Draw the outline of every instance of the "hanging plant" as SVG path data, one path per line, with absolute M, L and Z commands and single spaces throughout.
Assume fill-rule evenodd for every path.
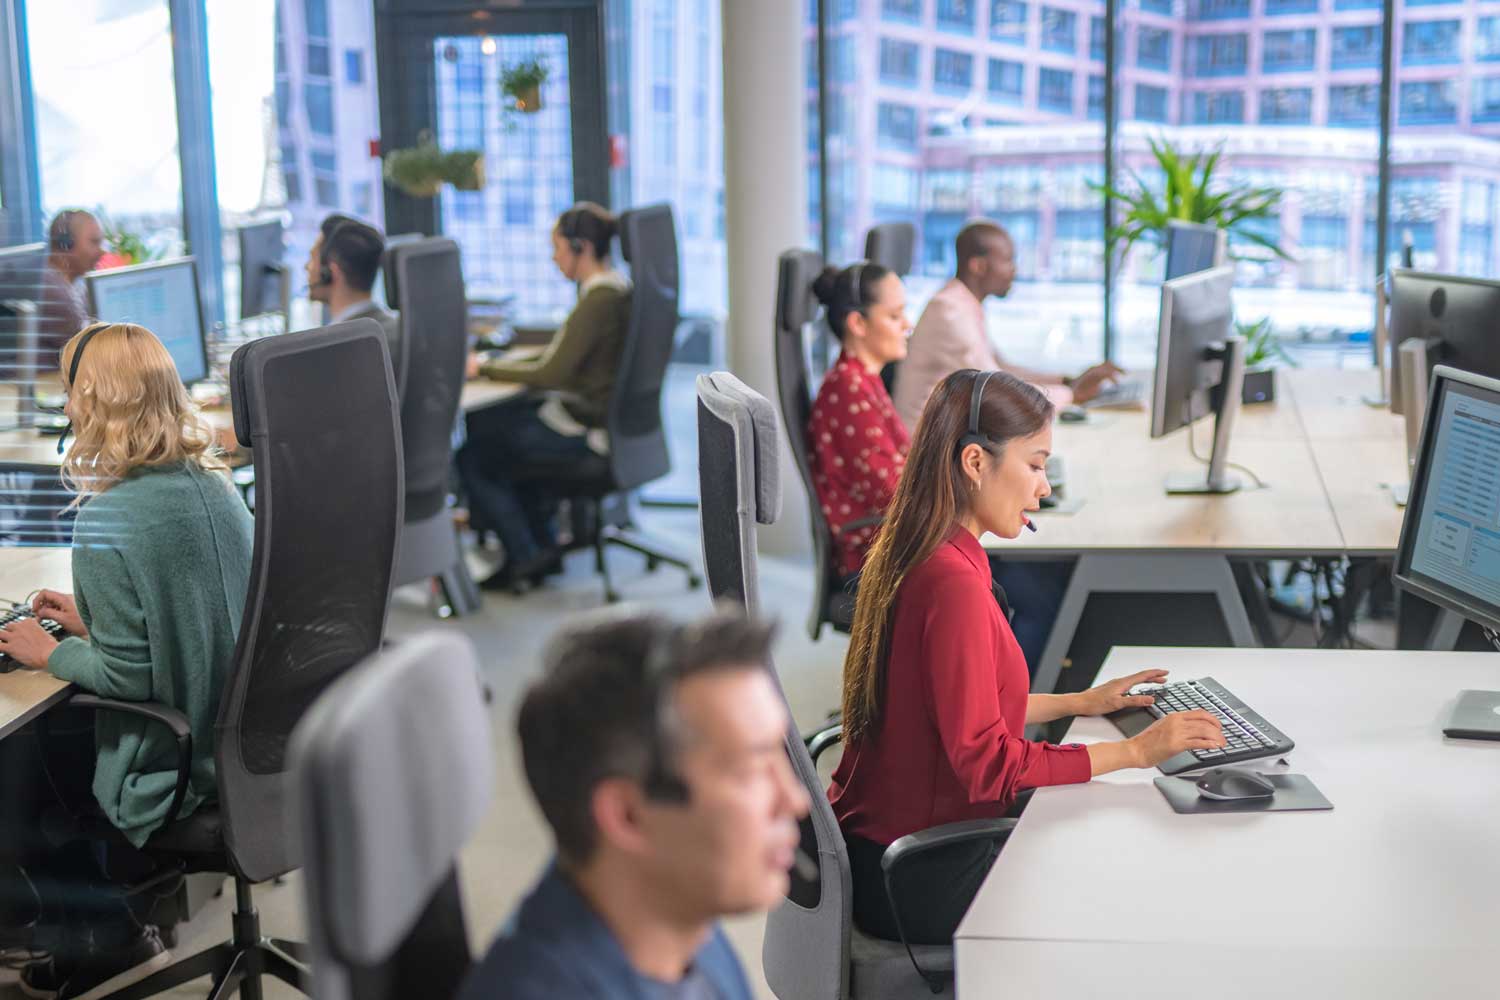
M 463 191 L 475 191 L 484 188 L 485 180 L 483 153 L 477 150 L 442 151 L 425 130 L 416 146 L 389 152 L 383 157 L 383 175 L 388 182 L 413 197 L 435 198 L 445 183 Z
M 500 76 L 501 91 L 513 108 L 521 113 L 532 114 L 539 112 L 543 107 L 541 88 L 549 76 L 549 68 L 544 60 L 537 57 L 506 67 Z

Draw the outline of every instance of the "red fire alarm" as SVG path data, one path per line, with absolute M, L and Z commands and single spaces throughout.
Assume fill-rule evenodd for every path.
M 609 139 L 609 165 L 611 169 L 625 169 L 628 165 L 628 140 L 626 136 L 619 134 L 610 134 Z

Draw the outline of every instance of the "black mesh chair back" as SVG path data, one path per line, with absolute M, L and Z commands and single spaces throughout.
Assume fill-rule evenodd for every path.
M 297 867 L 300 861 L 281 824 L 285 804 L 287 745 L 294 726 L 322 691 L 348 669 L 381 647 L 403 507 L 403 471 L 395 386 L 380 325 L 368 318 L 350 322 L 248 343 L 233 354 L 230 377 L 235 430 L 239 443 L 253 448 L 258 490 L 250 584 L 234 661 L 217 721 L 216 758 L 225 840 L 238 871 L 251 881 L 263 881 Z
M 473 645 L 463 635 L 433 631 L 407 639 L 347 672 L 310 709 L 293 736 L 292 756 L 298 818 L 288 833 L 300 837 L 306 857 L 303 882 L 316 995 L 320 1000 L 446 1000 L 457 992 L 471 961 L 456 867 L 459 854 L 483 820 L 493 787 L 494 761 L 488 710 Z
M 380 267 L 385 300 L 388 309 L 400 311 L 402 303 L 401 289 L 399 283 L 399 276 L 395 269 L 394 262 L 402 248 L 417 243 L 425 238 L 421 233 L 405 233 L 387 237 Z
M 467 308 L 458 245 L 447 238 L 430 238 L 401 246 L 393 261 L 404 298 L 400 316 L 402 328 L 401 353 L 405 355 L 406 378 L 401 391 L 401 430 L 406 481 L 405 520 L 410 523 L 436 515 L 446 504 L 451 456 L 451 441 L 465 378 L 467 346 Z
M 916 227 L 910 222 L 890 222 L 874 226 L 867 233 L 864 252 L 864 259 L 885 267 L 904 277 L 911 273 L 914 261 L 916 238 Z
M 632 289 L 630 319 L 608 415 L 611 472 L 616 488 L 629 491 L 668 474 L 671 467 L 661 412 L 662 388 L 679 320 L 679 265 L 675 223 L 669 205 L 654 205 L 623 213 L 619 219 L 622 254 L 630 266 Z
M 821 255 L 809 250 L 788 250 L 779 257 L 775 339 L 775 360 L 780 411 L 789 446 L 807 498 L 815 559 L 815 595 L 808 626 L 810 635 L 816 639 L 827 616 L 830 598 L 836 588 L 832 535 L 814 489 L 807 433 L 814 398 L 806 352 L 805 333 L 807 325 L 817 317 L 819 308 L 810 287 L 824 265 Z

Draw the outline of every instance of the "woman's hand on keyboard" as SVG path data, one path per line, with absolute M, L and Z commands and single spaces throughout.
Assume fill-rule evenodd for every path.
M 72 595 L 52 590 L 42 590 L 32 600 L 32 611 L 38 618 L 56 621 L 71 636 L 86 638 L 88 634 L 77 608 L 76 602 Z
M 59 643 L 44 630 L 35 618 L 21 618 L 0 629 L 0 652 L 9 656 L 18 664 L 27 669 L 40 670 L 46 667 L 51 652 Z
M 1136 751 L 1139 768 L 1154 767 L 1181 752 L 1200 749 L 1220 749 L 1226 745 L 1219 720 L 1211 713 L 1201 710 L 1174 712 L 1156 721 L 1142 732 L 1126 741 Z
M 1148 707 L 1154 703 L 1153 695 L 1129 695 L 1130 689 L 1139 684 L 1165 684 L 1168 671 L 1156 669 L 1142 671 L 1124 678 L 1118 678 L 1096 686 L 1077 695 L 1077 714 L 1081 716 L 1099 716 L 1130 707 Z

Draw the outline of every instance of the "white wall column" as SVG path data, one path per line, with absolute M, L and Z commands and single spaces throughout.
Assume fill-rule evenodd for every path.
M 723 50 L 725 201 L 728 277 L 727 352 L 732 373 L 775 403 L 776 399 L 773 330 L 778 255 L 787 249 L 806 245 L 808 213 L 804 54 L 805 0 L 722 0 Z M 784 511 L 778 524 L 760 528 L 761 549 L 769 555 L 811 555 L 811 545 L 806 504 L 799 477 L 783 442 Z

